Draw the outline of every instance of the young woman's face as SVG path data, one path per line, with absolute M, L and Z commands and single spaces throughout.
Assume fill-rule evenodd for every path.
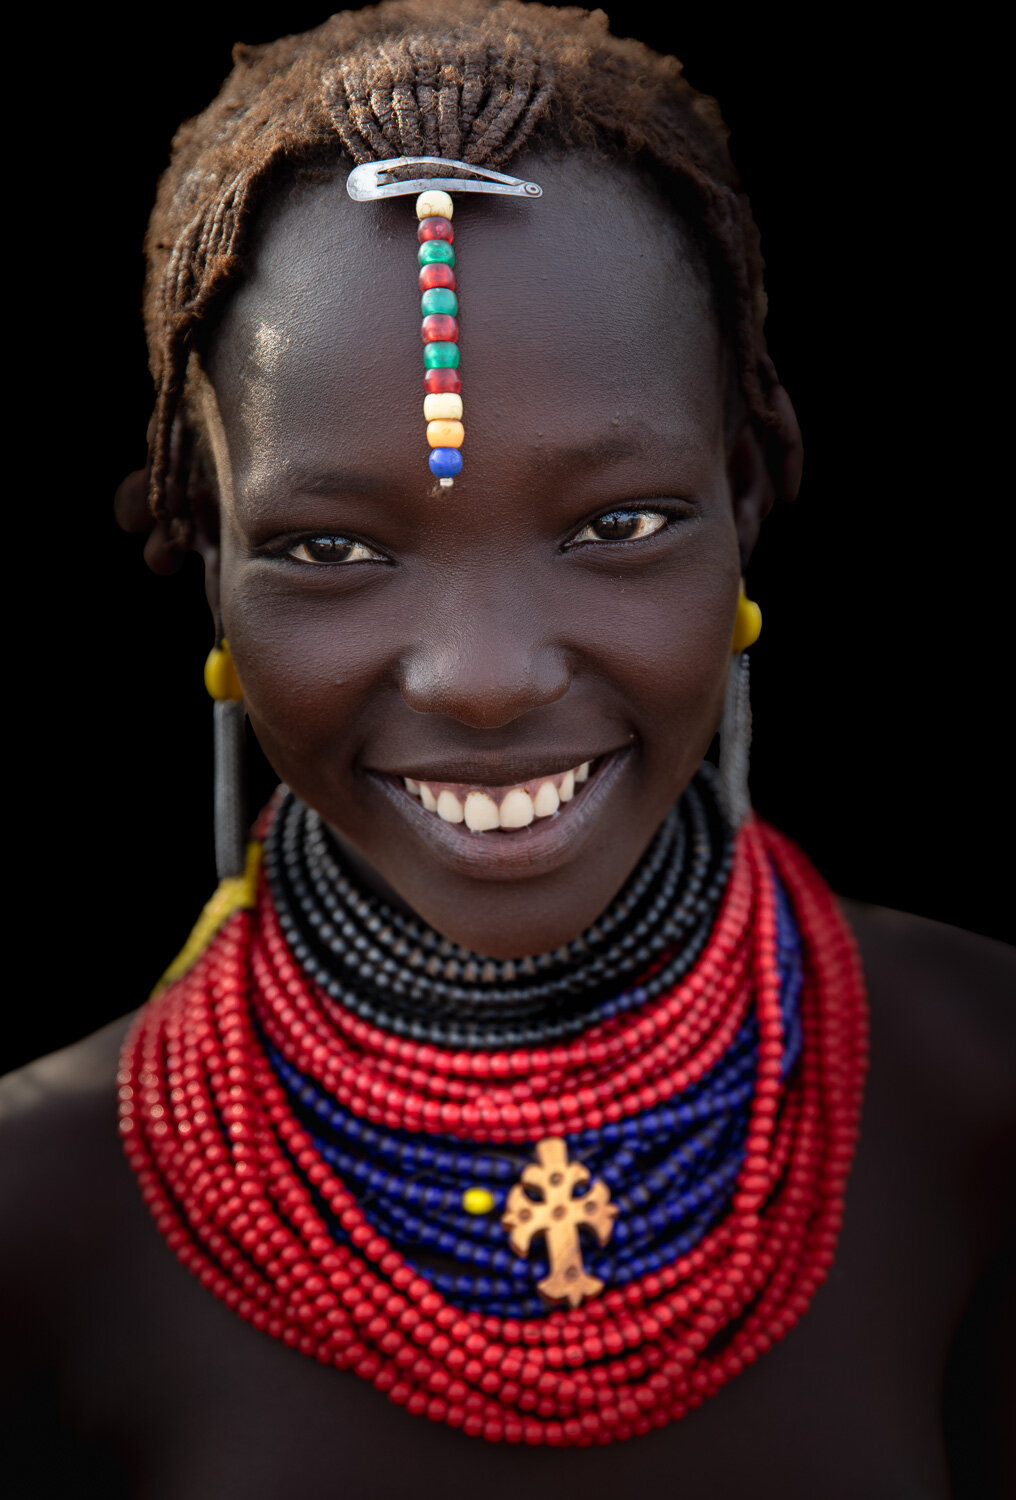
M 465 434 L 463 474 L 445 491 L 428 471 L 413 198 L 354 204 L 342 180 L 289 193 L 264 223 L 249 277 L 230 303 L 210 353 L 204 403 L 218 470 L 221 514 L 220 609 L 256 733 L 277 774 L 327 821 L 367 880 L 405 902 L 441 933 L 491 956 L 519 956 L 556 947 L 590 924 L 618 890 L 705 754 L 721 713 L 741 566 L 758 521 L 739 502 L 724 414 L 724 360 L 708 290 L 657 193 L 626 170 L 577 160 L 530 159 L 517 166 L 544 186 L 541 200 L 459 195 L 454 219 Z M 441 817 L 462 808 L 473 822 L 534 816 L 529 826 L 480 830 Z M 569 801 L 567 775 L 590 764 Z

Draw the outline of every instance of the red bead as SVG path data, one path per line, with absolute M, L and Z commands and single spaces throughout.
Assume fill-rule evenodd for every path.
M 456 319 L 449 314 L 433 313 L 423 318 L 421 326 L 421 335 L 424 343 L 433 342 L 458 342 L 458 324 Z
M 733 870 L 715 931 L 692 973 L 668 997 L 569 1043 L 527 1053 L 457 1053 L 396 1038 L 345 1012 L 309 984 L 291 958 L 264 885 L 256 913 L 234 913 L 191 971 L 144 1006 L 125 1039 L 117 1078 L 125 1152 L 159 1232 L 201 1284 L 254 1326 L 318 1362 L 356 1371 L 412 1411 L 488 1440 L 560 1445 L 621 1440 L 683 1416 L 759 1357 L 804 1315 L 833 1258 L 853 1152 L 867 1052 L 865 1001 L 854 946 L 826 888 L 791 844 L 752 819 L 737 838 Z M 527 1143 L 560 1120 L 569 1131 L 624 1117 L 695 1082 L 720 1057 L 752 1009 L 759 1028 L 759 1062 L 742 1175 L 731 1211 L 693 1250 L 649 1277 L 551 1318 L 517 1322 L 456 1311 L 378 1235 L 293 1115 L 251 1024 L 254 1006 L 269 1041 L 356 1114 L 401 1128 L 438 1130 L 476 1141 Z M 798 918 L 809 966 L 803 997 L 807 1042 L 801 1066 L 788 1085 L 780 1077 L 783 1048 L 772 860 Z M 311 1183 L 353 1244 L 337 1244 L 321 1221 Z M 430 371 L 427 389 L 459 389 L 457 371 Z M 720 1357 L 702 1360 L 712 1336 L 731 1329 Z
M 452 222 L 443 216 L 431 216 L 420 220 L 418 226 L 418 241 L 422 243 L 431 240 L 441 240 L 451 243 L 455 237 Z

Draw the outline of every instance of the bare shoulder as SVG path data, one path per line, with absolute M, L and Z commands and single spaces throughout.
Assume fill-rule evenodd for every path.
M 115 1076 L 120 1046 L 133 1016 L 133 1011 L 74 1044 L 39 1058 L 0 1079 L 0 1128 L 12 1146 L 29 1141 L 37 1147 L 58 1137 L 66 1147 L 65 1130 L 70 1123 L 81 1124 L 97 1110 L 115 1111 Z M 7 1187 L 18 1170 L 17 1151 L 3 1153 L 4 1175 L 0 1180 Z
M 1015 1493 L 1016 1455 L 1010 1435 L 1016 1305 L 1012 1293 L 1016 1234 L 1016 990 L 1016 952 L 1007 945 L 930 920 L 854 902 L 842 902 L 860 948 L 869 991 L 872 1040 L 871 1073 L 862 1123 L 861 1155 L 868 1129 L 868 1160 L 875 1177 L 887 1161 L 898 1163 L 890 1192 L 906 1205 L 917 1229 L 912 1264 L 950 1270 L 962 1292 L 954 1314 L 942 1393 L 942 1413 L 955 1495 L 984 1497 Z M 940 1292 L 927 1295 L 932 1308 Z M 888 1199 L 878 1191 L 880 1209 Z
M 840 903 L 857 939 L 869 993 L 873 1038 L 891 1050 L 897 1065 L 903 1065 L 909 1086 L 937 1099 L 939 1109 L 948 1109 L 956 1129 L 968 1128 L 984 1140 L 984 1132 L 1010 1144 L 1016 1139 L 1016 950 L 1000 942 L 928 919 L 855 901 Z
M 39 1308 L 33 1289 L 45 1287 L 52 1315 L 58 1317 L 63 1295 L 72 1296 L 68 1266 L 87 1276 L 91 1258 L 103 1252 L 95 1228 L 104 1222 L 103 1210 L 119 1187 L 124 1161 L 117 1130 L 116 1072 L 120 1045 L 132 1017 L 127 1015 L 71 1046 L 40 1058 L 0 1079 L 0 1278 L 9 1330 L 31 1314 L 36 1335 Z

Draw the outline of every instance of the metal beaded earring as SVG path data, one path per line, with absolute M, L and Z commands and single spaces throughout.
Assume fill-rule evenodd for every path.
M 214 820 L 216 869 L 218 881 L 242 874 L 245 868 L 247 825 L 243 775 L 245 717 L 243 691 L 227 642 L 224 638 L 209 654 L 204 669 L 205 686 L 214 703 Z
M 747 598 L 742 580 L 737 607 L 732 644 L 732 658 L 728 676 L 724 709 L 720 729 L 720 750 L 719 765 L 721 789 L 730 824 L 736 830 L 749 815 L 751 806 L 748 782 L 751 734 L 748 649 L 758 639 L 761 629 L 761 612 L 758 605 Z

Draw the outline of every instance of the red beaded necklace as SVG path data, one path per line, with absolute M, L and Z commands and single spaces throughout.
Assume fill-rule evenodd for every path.
M 285 946 L 254 846 L 247 880 L 224 883 L 167 981 L 140 1011 L 124 1043 L 119 1074 L 121 1130 L 127 1155 L 159 1230 L 183 1263 L 218 1297 L 259 1329 L 325 1364 L 356 1373 L 412 1412 L 494 1441 L 579 1445 L 625 1439 L 684 1416 L 787 1333 L 804 1312 L 832 1262 L 856 1139 L 867 1052 L 867 1006 L 854 941 L 827 888 L 790 841 L 752 818 L 738 834 L 733 870 L 714 931 L 698 962 L 673 991 L 644 1007 L 595 1025 L 567 1044 L 507 1052 L 445 1050 L 392 1035 L 354 1016 L 308 981 Z M 745 1156 L 728 1211 L 691 1252 L 632 1283 L 528 1320 L 465 1312 L 450 1303 L 379 1234 L 303 1128 L 268 1062 L 262 1037 L 357 1117 L 396 1129 L 474 1142 L 539 1144 L 627 1119 L 689 1090 L 717 1062 L 750 1012 L 758 1028 L 758 1061 Z M 803 946 L 805 977 L 800 1003 L 804 1040 L 800 1062 L 785 1080 L 773 869 L 789 897 Z M 328 1228 L 322 1204 L 342 1229 L 341 1242 Z

